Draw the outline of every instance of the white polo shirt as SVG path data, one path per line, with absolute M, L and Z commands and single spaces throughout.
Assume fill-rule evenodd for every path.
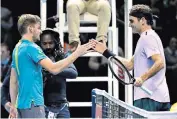
M 161 40 L 157 34 L 154 30 L 150 29 L 142 33 L 139 39 L 135 50 L 134 59 L 134 73 L 135 77 L 139 77 L 141 76 L 151 68 L 154 63 L 154 62 L 151 58 L 151 56 L 156 54 L 160 54 L 164 60 L 164 68 L 162 69 L 153 76 L 145 81 L 143 84 L 143 86 L 152 91 L 153 93 L 151 96 L 149 95 L 140 88 L 138 87 L 134 87 L 134 100 L 137 100 L 143 98 L 149 98 L 159 102 L 170 102 L 168 87 L 167 86 L 165 74 L 166 70 L 166 66 L 163 47 Z

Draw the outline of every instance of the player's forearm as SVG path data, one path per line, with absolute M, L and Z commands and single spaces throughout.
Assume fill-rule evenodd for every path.
M 118 58 L 125 66 L 128 70 L 132 70 L 133 68 L 133 64 L 131 60 L 129 59 L 128 59 L 118 56 L 115 57 Z
M 6 102 L 4 106 L 7 112 L 9 113 L 10 112 L 10 108 L 11 104 L 9 100 L 8 102 Z
M 141 76 L 141 77 L 144 81 L 147 80 L 153 76 L 159 71 L 163 68 L 164 68 L 164 64 L 163 61 L 159 60 L 161 61 L 156 61 L 150 69 Z
M 8 94 L 9 96 L 9 88 L 4 85 L 2 85 L 1 90 L 1 103 L 4 107 L 6 103 L 10 101 L 9 98 Z
M 60 72 L 65 68 L 67 67 L 72 63 L 80 56 L 77 52 L 73 52 L 71 55 L 66 58 L 55 63 L 54 62 L 53 68 L 53 72 L 54 74 L 58 74 Z
M 132 57 L 132 59 L 129 60 L 119 56 L 117 56 L 109 50 L 107 48 L 105 51 L 104 49 L 103 56 L 105 56 L 108 60 L 109 57 L 114 56 L 124 64 L 128 70 L 132 70 L 133 68 L 133 59 L 135 57 Z
M 10 82 L 10 96 L 12 105 L 15 105 L 16 103 L 17 96 L 18 90 L 18 84 L 13 82 Z

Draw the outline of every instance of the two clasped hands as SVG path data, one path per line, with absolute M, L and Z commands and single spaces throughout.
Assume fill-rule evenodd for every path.
M 90 52 L 95 52 L 95 51 L 100 53 L 103 54 L 103 52 L 107 49 L 105 41 L 104 43 L 98 41 L 94 39 L 90 39 L 88 43 L 81 45 L 78 46 L 75 52 L 79 53 L 78 54 L 79 56 L 80 54 L 80 56 Z

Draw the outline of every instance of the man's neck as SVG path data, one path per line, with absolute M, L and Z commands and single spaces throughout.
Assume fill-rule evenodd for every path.
M 33 35 L 28 34 L 24 34 L 22 37 L 22 39 L 28 40 L 32 42 L 34 42 L 32 36 Z
M 142 28 L 140 32 L 140 35 L 144 32 L 148 30 L 152 29 L 152 27 L 148 25 L 147 25 L 143 27 Z

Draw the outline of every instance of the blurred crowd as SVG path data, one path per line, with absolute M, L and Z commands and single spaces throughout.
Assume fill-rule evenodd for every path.
M 167 81 L 170 93 L 171 103 L 172 104 L 176 102 L 177 102 L 177 97 L 176 93 L 177 89 L 177 31 L 177 0 L 133 0 L 133 4 L 144 4 L 148 5 L 152 8 L 154 15 L 158 15 L 158 18 L 154 20 L 154 28 L 161 38 L 164 46 L 164 50 L 166 59 L 166 71 Z M 5 7 L 1 7 L 1 83 L 3 82 L 5 78 L 10 78 L 10 73 L 11 57 L 12 51 L 14 47 L 18 40 L 18 38 L 14 37 L 12 31 L 13 25 L 15 24 L 13 18 L 13 11 L 10 11 L 10 9 Z M 106 76 L 107 74 L 107 62 L 104 57 L 92 57 L 88 59 L 87 60 L 87 65 L 88 71 L 94 72 L 93 73 L 89 75 L 96 76 Z M 124 56 L 124 39 L 124 26 L 124 0 L 117 0 L 117 25 L 119 29 L 119 50 L 118 54 L 121 56 Z M 88 42 L 88 39 L 93 38 L 95 38 L 96 34 L 89 34 L 85 33 L 80 35 L 81 42 L 82 44 Z M 65 38 L 65 49 L 66 53 L 69 49 L 67 43 L 68 45 L 68 36 L 66 33 Z M 79 63 L 76 63 L 76 69 L 80 67 Z M 78 70 L 80 76 L 82 76 L 82 71 Z M 134 36 L 134 40 L 138 37 Z M 1 105 L 1 109 L 3 110 L 3 108 Z

